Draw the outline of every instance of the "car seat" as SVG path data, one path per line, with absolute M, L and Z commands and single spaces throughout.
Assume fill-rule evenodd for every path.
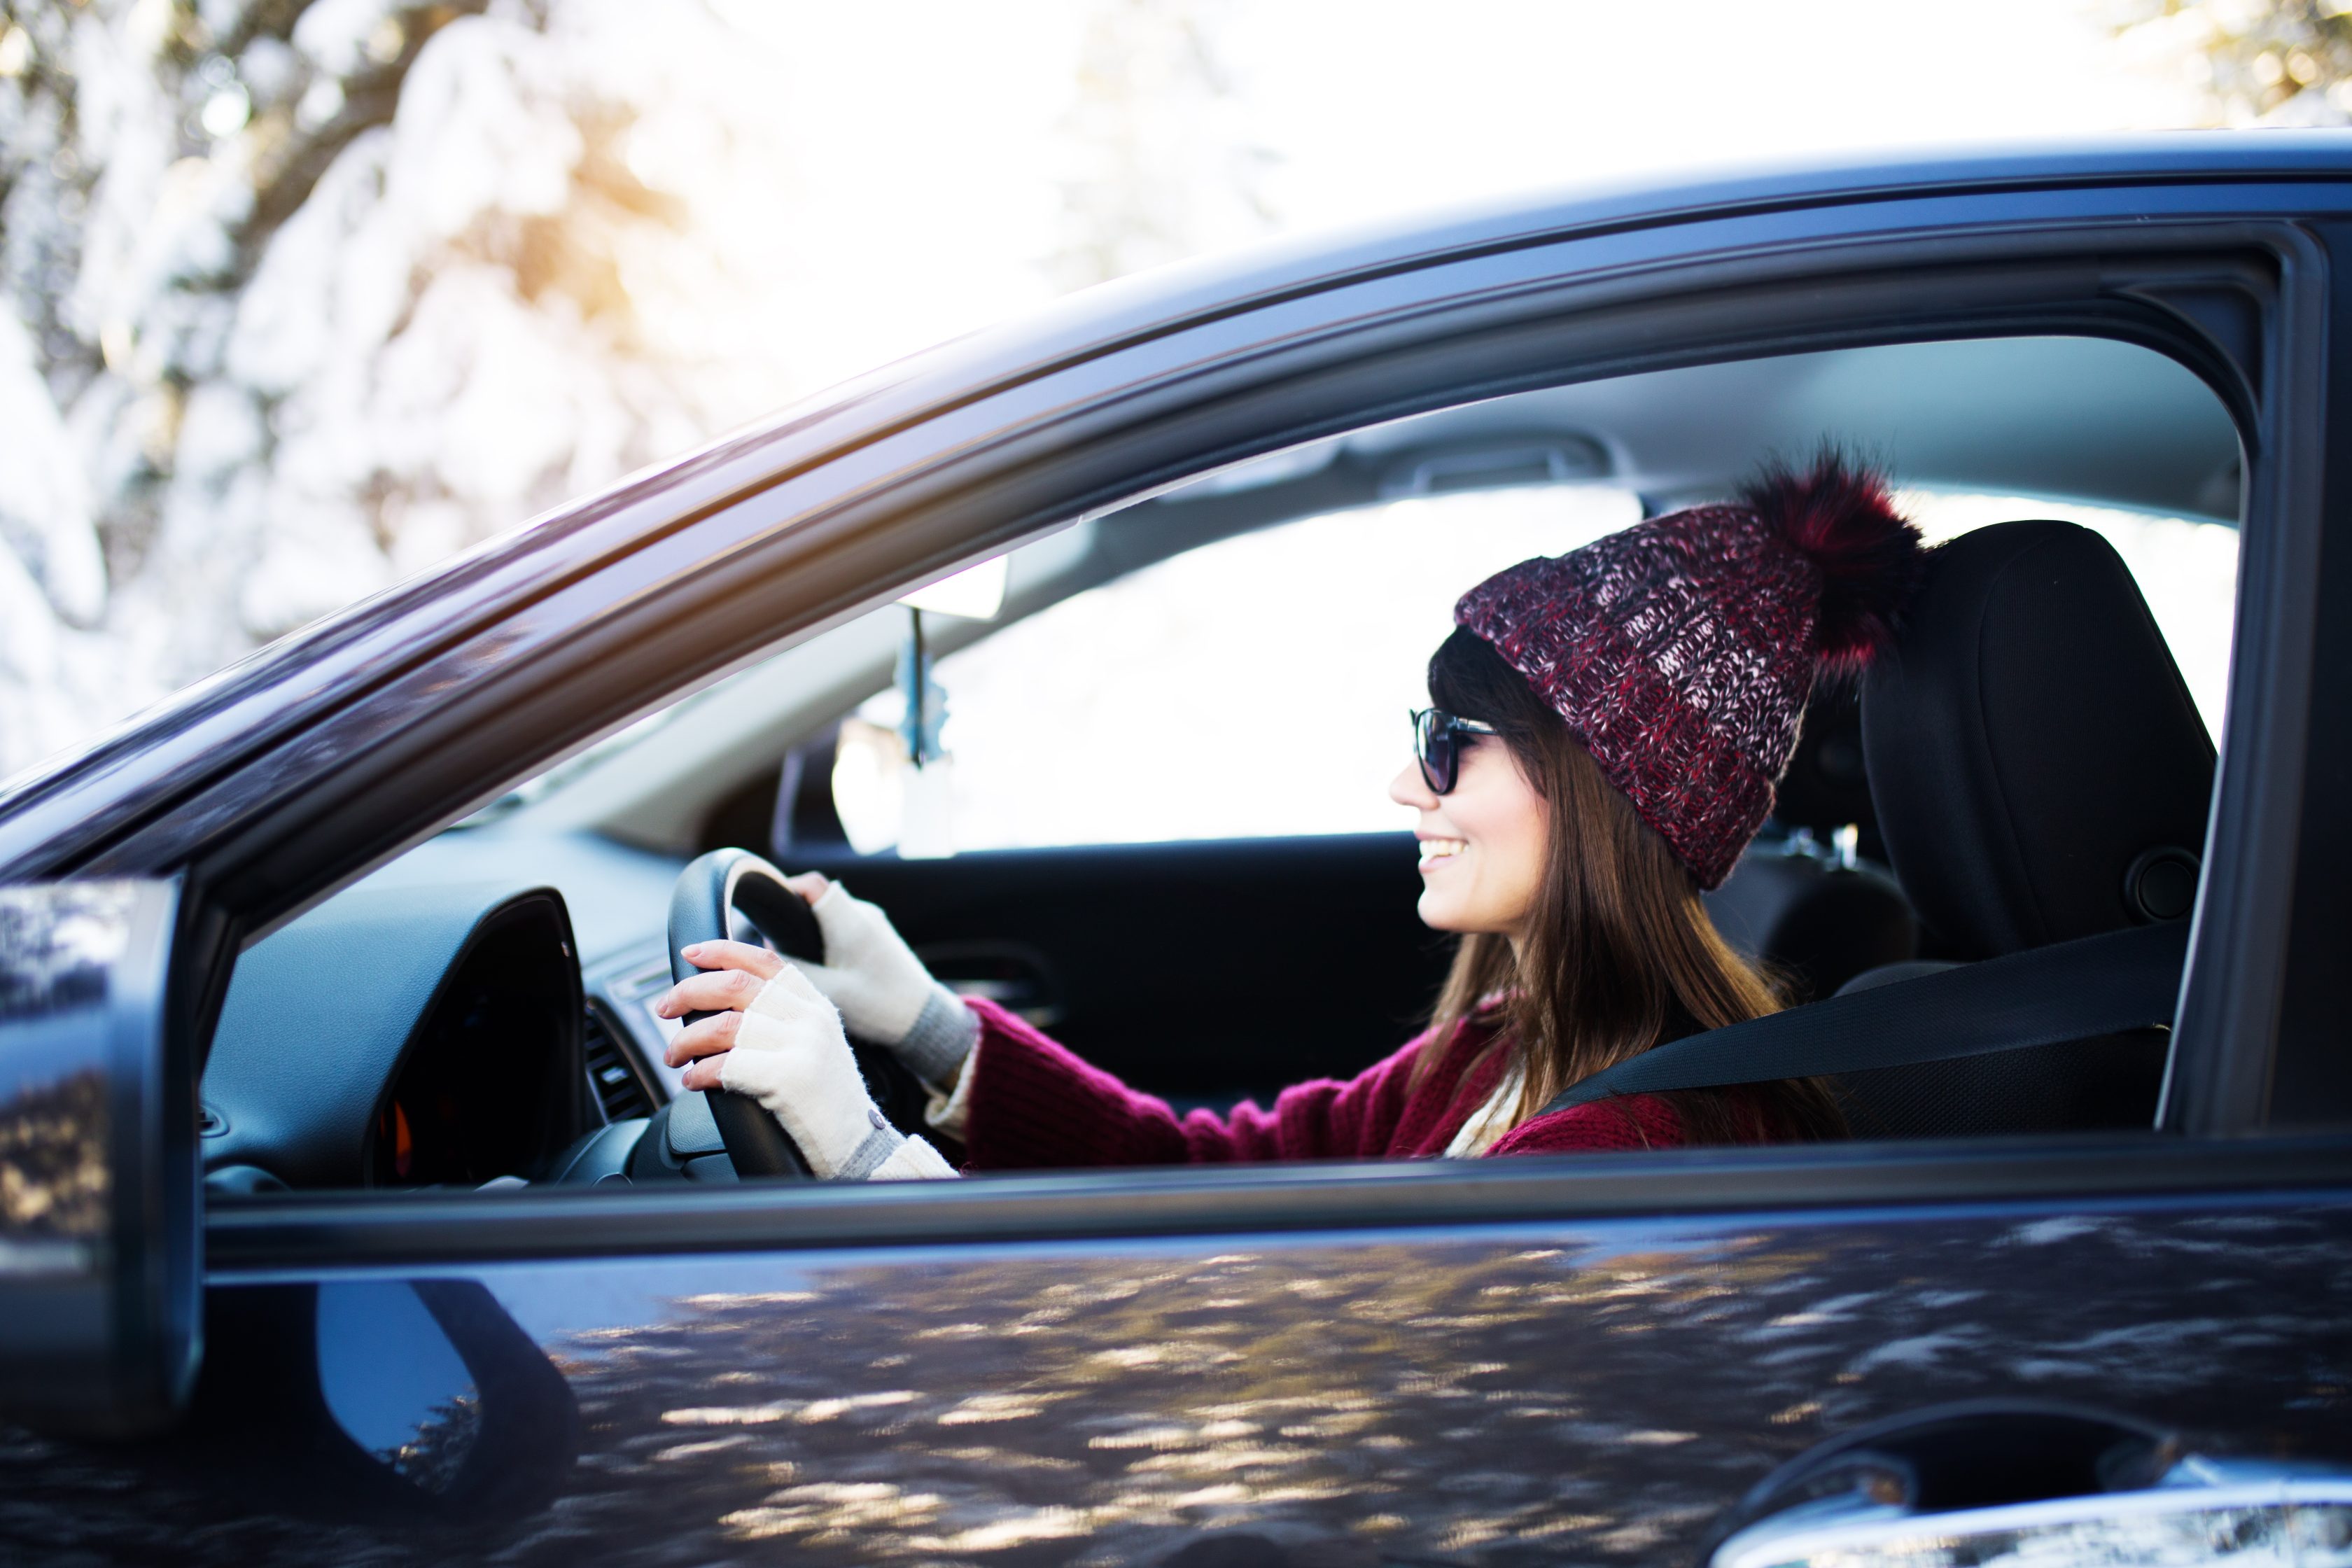
M 1910 906 L 1892 875 L 1860 860 L 1848 864 L 1804 831 L 1761 838 L 1750 846 L 1721 887 L 1701 895 L 1711 921 L 1732 948 L 1762 963 L 1791 1002 L 1811 1001 L 1832 994 L 1861 973 L 1911 960 L 1916 953 L 1916 923 Z
M 1863 744 L 1880 830 L 1897 879 L 1943 951 L 1983 960 L 2139 924 L 2186 921 L 2192 908 L 2214 773 L 2214 750 L 2193 701 L 2126 567 L 2099 535 L 2067 522 L 2018 521 L 1968 533 L 1939 549 L 1898 644 L 1864 679 Z M 1949 1135 L 2152 1125 L 2162 1084 L 2168 1032 L 2153 1030 L 1847 1075 L 1842 1081 L 1855 1136 Z M 1864 972 L 1843 988 L 1853 992 L 1952 966 L 1915 961 Z

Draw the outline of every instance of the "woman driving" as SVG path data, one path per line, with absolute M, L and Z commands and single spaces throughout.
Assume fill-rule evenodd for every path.
M 1391 784 L 1391 798 L 1417 814 L 1423 922 L 1462 938 L 1427 1030 L 1353 1079 L 1302 1082 L 1260 1106 L 1176 1115 L 985 1000 L 960 998 L 932 979 L 879 910 L 817 875 L 792 879 L 824 931 L 826 963 L 797 965 L 761 947 L 717 941 L 684 950 L 699 969 L 658 1005 L 665 1016 L 710 1010 L 668 1047 L 688 1087 L 741 1091 L 774 1113 L 822 1177 L 954 1175 L 928 1142 L 899 1135 L 871 1104 L 843 1032 L 887 1046 L 934 1092 L 927 1121 L 967 1146 L 970 1170 L 1351 1157 L 1476 1156 L 1825 1138 L 1843 1131 L 1833 1099 L 1818 1080 L 1614 1098 L 1544 1113 L 1559 1090 L 1660 1044 L 1772 1012 L 1780 1005 L 1766 979 L 1717 934 L 1699 896 L 1722 882 L 1769 813 L 1817 679 L 1853 675 L 1886 643 L 1925 563 L 1917 531 L 1894 510 L 1885 479 L 1826 452 L 1804 473 L 1771 466 L 1734 501 L 1654 518 L 1564 555 L 1520 563 L 1471 589 L 1428 668 L 1430 708 L 1412 715 L 1416 755 Z

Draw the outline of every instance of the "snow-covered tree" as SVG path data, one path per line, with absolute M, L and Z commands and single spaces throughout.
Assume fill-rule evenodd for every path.
M 0 38 L 0 764 L 25 763 L 110 717 L 466 543 L 692 441 L 740 409 L 713 407 L 696 342 L 648 327 L 668 294 L 710 282 L 685 201 L 659 179 L 667 139 L 711 140 L 691 74 L 725 74 L 743 46 L 699 5 L 635 7 L 593 0 L 404 5 L 395 0 L 95 0 L 20 4 Z
M 842 17 L 797 0 L 0 0 L 0 776 L 299 626 L 486 536 L 812 389 L 794 340 L 839 307 L 809 282 L 819 250 L 860 243 L 837 163 L 826 170 L 832 225 L 808 217 L 795 160 L 862 153 L 781 102 L 814 71 L 866 70 L 883 118 L 923 111 L 887 99 L 898 75 L 886 53 L 841 58 Z M 1019 47 L 1072 60 L 1059 208 L 1051 168 L 998 160 L 1007 207 L 1038 215 L 1019 249 L 1068 288 L 1262 228 L 1234 107 L 1199 9 L 1228 0 L 1057 0 Z M 888 168 L 865 185 L 919 189 L 923 169 Z M 953 0 L 901 0 L 948 25 Z M 928 264 L 952 269 L 966 258 L 948 244 Z
M 1061 223 L 1048 270 L 1063 287 L 1082 287 L 1188 256 L 1208 247 L 1257 237 L 1274 225 L 1265 179 L 1276 155 L 1253 135 L 1249 102 L 1217 41 L 1229 0 L 1098 0 L 1083 14 L 1072 102 L 1062 125 Z
M 2333 126 L 2352 123 L 2352 0 L 2116 0 L 2109 8 L 2111 24 L 2128 52 L 2149 63 L 2177 68 L 2196 87 L 2204 100 L 2203 121 L 2213 126 Z

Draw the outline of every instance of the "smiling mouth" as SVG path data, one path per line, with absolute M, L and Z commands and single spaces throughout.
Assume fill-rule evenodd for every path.
M 1421 839 L 1419 846 L 1419 865 L 1423 870 L 1441 860 L 1454 857 L 1466 848 L 1466 841 L 1446 838 Z

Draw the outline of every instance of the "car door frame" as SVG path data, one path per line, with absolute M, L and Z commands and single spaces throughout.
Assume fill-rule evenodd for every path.
M 550 760 L 705 683 L 940 574 L 1221 466 L 1378 420 L 1542 385 L 1717 359 L 1963 334 L 2094 331 L 2169 352 L 2205 377 L 2238 417 L 2247 446 L 2248 508 L 2231 703 L 2181 1019 L 2171 1124 L 2205 1138 L 2260 1130 L 2293 884 L 2323 504 L 2327 260 L 2303 220 L 2352 203 L 2329 183 L 2108 183 L 2091 180 L 1738 206 L 1445 253 L 1212 311 L 979 388 L 869 388 L 743 449 L 720 448 L 567 512 L 535 549 L 490 550 L 262 665 L 317 700 L 261 721 L 237 710 L 271 691 L 236 682 L 152 754 L 115 759 L 153 784 L 68 824 L 74 789 L 37 793 L 0 825 L 7 871 L 186 874 L 215 947 L 252 940 Z M 1538 1213 L 1678 1212 L 2022 1193 L 2107 1193 L 2345 1178 L 2344 1152 L 2327 1138 L 2243 1148 L 2196 1140 L 2042 1139 L 1994 1147 L 1815 1147 L 1611 1161 L 1013 1178 L 930 1191 L 749 1187 L 729 1194 L 535 1194 L 384 1206 L 326 1197 L 266 1201 L 213 1217 L 216 1260 L 498 1256 L 694 1247 L 791 1246 L 920 1235 L 970 1241 L 1055 1235 L 1463 1222 Z M 245 740 L 174 773 L 171 757 L 226 733 Z

